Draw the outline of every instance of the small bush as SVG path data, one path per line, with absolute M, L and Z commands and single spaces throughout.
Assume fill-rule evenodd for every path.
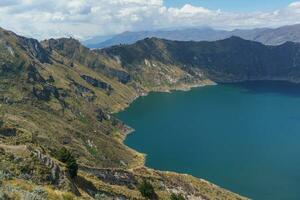
M 74 196 L 73 195 L 69 193 L 64 193 L 66 194 L 62 194 L 62 199 L 65 200 L 74 200 Z
M 156 199 L 156 194 L 152 185 L 152 184 L 147 181 L 144 180 L 140 186 L 138 187 L 140 188 L 138 188 L 143 197 L 150 199 Z
M 71 178 L 75 178 L 77 175 L 78 169 L 78 165 L 76 160 L 72 154 L 67 149 L 63 147 L 63 148 L 58 151 L 57 154 L 57 159 L 66 164 L 68 169 L 69 175 L 70 173 Z
M 34 199 L 39 199 L 36 197 L 39 197 L 41 199 L 48 199 L 48 193 L 41 187 L 37 187 L 33 190 L 32 195 L 37 198 Z
M 0 187 L 1 187 L 4 180 L 11 180 L 12 178 L 11 174 L 8 173 L 3 171 L 4 170 L 0 170 Z M 0 199 L 1 200 L 1 197 Z
M 104 194 L 102 193 L 97 193 L 95 196 L 95 200 L 109 200 L 113 198 L 110 198 Z
M 181 194 L 177 194 L 179 195 L 173 193 L 172 195 L 171 193 L 171 198 L 169 199 L 174 200 L 185 200 L 185 199 Z
M 0 199 L 3 200 L 9 200 L 10 199 L 8 195 L 5 193 L 1 191 L 0 192 Z

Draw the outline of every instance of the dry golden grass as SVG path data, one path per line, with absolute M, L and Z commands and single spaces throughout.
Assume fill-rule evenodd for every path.
M 108 113 L 120 111 L 126 107 L 141 94 L 153 91 L 167 91 L 177 89 L 188 89 L 194 85 L 211 84 L 210 80 L 200 79 L 185 81 L 189 74 L 175 64 L 169 65 L 158 60 L 142 60 L 124 68 L 116 58 L 110 57 L 100 51 L 90 51 L 82 46 L 77 47 L 78 43 L 73 40 L 66 40 L 65 44 L 72 48 L 60 53 L 58 50 L 51 51 L 51 63 L 40 63 L 37 58 L 32 58 L 32 53 L 20 44 L 20 37 L 0 30 L 0 37 L 7 41 L 11 48 L 18 54 L 18 58 L 8 55 L 4 45 L 0 43 L 0 59 L 19 71 L 13 72 L 9 75 L 1 74 L 0 85 L 0 96 L 14 100 L 9 104 L 1 102 L 0 107 L 0 119 L 7 126 L 15 128 L 18 132 L 17 137 L 4 139 L 5 144 L 0 144 L 8 153 L 24 157 L 29 157 L 29 152 L 25 149 L 27 144 L 42 148 L 48 155 L 65 145 L 77 158 L 79 164 L 102 168 L 121 168 L 126 172 L 131 172 L 138 182 L 147 179 L 153 184 L 160 199 L 168 199 L 172 190 L 181 190 L 188 195 L 192 195 L 206 199 L 242 199 L 241 197 L 207 182 L 190 176 L 167 172 L 160 172 L 142 167 L 146 157 L 123 144 L 127 130 L 122 124 L 111 119 L 97 120 L 97 110 L 101 109 Z M 89 199 L 88 188 L 112 195 L 124 196 L 128 199 L 143 199 L 136 186 L 130 189 L 129 187 L 105 182 L 90 174 L 79 172 L 77 185 L 82 194 L 79 198 L 73 194 L 47 185 L 39 185 L 19 179 L 6 180 L 2 183 L 31 193 L 36 187 L 42 187 L 48 194 L 48 198 L 53 200 L 82 199 Z M 101 71 L 101 66 L 110 69 L 117 69 L 123 72 L 126 71 L 132 75 L 132 81 L 127 84 L 123 84 Z M 48 100 L 39 100 L 33 93 L 33 88 L 43 91 L 48 85 L 64 93 L 59 98 L 51 94 Z M 86 75 L 111 85 L 114 90 L 110 95 L 105 90 L 93 86 L 80 77 Z M 29 69 L 32 64 L 37 71 L 35 75 L 44 80 L 36 80 L 32 81 L 28 80 Z M 159 50 L 164 50 L 165 46 L 161 41 L 156 44 Z M 93 61 L 97 66 L 93 68 L 86 64 Z M 163 59 L 169 59 L 169 54 L 163 54 Z M 17 200 L 21 198 L 18 194 L 13 194 Z M 141 53 L 143 49 L 138 48 L 136 52 Z M 55 81 L 45 81 L 52 77 Z M 86 97 L 93 97 L 92 100 Z

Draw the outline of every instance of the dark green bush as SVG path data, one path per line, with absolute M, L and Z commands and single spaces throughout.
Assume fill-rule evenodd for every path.
M 138 187 L 140 188 L 138 188 L 143 197 L 150 199 L 156 199 L 156 194 L 152 185 L 152 184 L 147 181 L 144 180 L 140 186 Z
M 177 194 L 172 193 L 171 196 L 171 198 L 169 199 L 174 200 L 185 200 L 185 198 L 180 194 L 177 195 Z
M 75 158 L 74 157 L 71 153 L 71 152 L 67 150 L 67 149 L 63 147 L 63 148 L 58 151 L 56 156 L 58 157 L 56 158 L 67 165 L 67 168 L 71 178 L 75 178 L 77 175 L 78 169 L 78 165 Z

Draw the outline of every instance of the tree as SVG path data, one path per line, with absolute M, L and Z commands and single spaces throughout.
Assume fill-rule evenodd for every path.
M 169 199 L 174 200 L 185 200 L 185 198 L 180 194 L 177 195 L 177 194 L 172 193 L 171 196 L 171 198 Z
M 144 180 L 140 186 L 138 187 L 140 188 L 138 188 L 143 197 L 150 199 L 156 199 L 156 194 L 152 185 L 152 184 L 147 181 Z
M 78 169 L 78 165 L 74 156 L 64 147 L 57 152 L 57 159 L 66 164 L 67 166 L 67 168 L 71 178 L 75 178 L 77 175 Z

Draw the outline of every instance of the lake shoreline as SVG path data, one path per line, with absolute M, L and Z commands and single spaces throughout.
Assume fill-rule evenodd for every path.
M 136 97 L 126 106 L 115 112 L 114 112 L 110 114 L 116 115 L 119 113 L 123 112 L 128 108 L 132 105 L 131 104 L 137 100 L 142 97 L 146 97 L 151 93 L 170 93 L 178 91 L 186 92 L 190 91 L 195 88 L 199 88 L 209 86 L 215 86 L 221 84 L 237 84 L 251 82 L 280 82 L 294 84 L 300 84 L 300 82 L 296 82 L 288 80 L 274 79 L 275 80 L 269 79 L 256 79 L 231 81 L 219 82 L 215 82 L 208 79 L 206 80 L 200 81 L 200 83 L 195 83 L 179 85 L 174 87 L 164 87 L 160 89 L 156 88 L 155 88 L 144 93 L 141 93 Z M 128 130 L 126 132 L 122 132 L 122 135 L 124 135 L 124 138 L 122 139 L 122 143 L 128 148 L 132 150 L 138 154 L 138 155 L 142 154 L 144 158 L 144 159 L 143 163 L 145 163 L 147 155 L 143 153 L 139 152 L 132 148 L 128 146 L 124 143 L 128 135 L 133 134 L 135 131 L 134 127 L 128 126 L 126 123 L 125 125 Z M 145 164 L 142 164 L 141 163 L 140 167 L 145 167 Z
M 204 179 L 245 196 L 259 197 L 264 194 L 244 190 L 245 186 L 232 182 L 240 177 L 247 176 L 242 181 L 244 185 L 258 183 L 254 188 L 265 188 L 262 190 L 269 191 L 266 185 L 279 184 L 274 181 L 262 184 L 256 181 L 262 174 L 256 176 L 244 174 L 245 170 L 251 174 L 260 172 L 264 167 L 258 170 L 257 164 L 250 163 L 262 163 L 269 157 L 268 152 L 271 148 L 276 159 L 276 150 L 271 145 L 288 141 L 279 131 L 294 135 L 298 125 L 293 122 L 297 119 L 299 109 L 289 104 L 298 104 L 300 100 L 300 85 L 285 81 L 248 81 L 244 82 L 227 84 L 220 83 L 218 87 L 206 87 L 192 91 L 187 94 L 178 92 L 171 95 L 155 94 L 138 101 L 123 115 L 117 117 L 136 128 L 135 137 L 132 137 L 124 144 L 140 152 L 144 152 L 149 156 L 145 157 L 147 167 L 163 171 L 173 171 L 182 174 L 189 174 L 200 179 Z M 230 153 L 222 156 L 220 165 L 224 165 L 224 171 L 231 170 L 224 175 L 227 179 L 217 171 L 207 175 L 206 170 L 213 170 L 221 167 L 215 165 L 213 160 L 218 157 L 214 149 L 210 147 L 221 148 L 220 153 Z M 228 169 L 226 167 L 231 165 L 226 158 L 239 160 L 239 155 L 244 153 L 252 155 L 249 164 L 244 154 L 241 158 L 243 161 L 236 163 Z M 188 150 L 194 147 L 198 140 L 203 154 L 198 154 L 192 151 L 185 152 L 186 143 L 189 145 Z M 236 122 L 229 121 L 233 117 L 228 117 L 228 113 L 243 111 L 247 112 L 236 116 Z M 272 169 L 266 172 L 262 171 L 269 179 L 278 178 L 280 173 L 272 174 Z M 187 133 L 185 127 L 189 127 L 197 123 L 197 127 L 201 127 L 201 132 L 190 128 Z M 183 163 L 195 163 L 199 171 L 193 172 L 192 166 Z M 195 116 L 183 117 L 179 115 L 186 116 L 191 110 L 195 112 Z M 173 139 L 181 133 L 187 134 L 179 139 Z M 200 134 L 201 140 L 194 135 L 202 132 L 208 134 Z M 182 145 L 182 149 L 178 152 L 173 149 Z M 272 114 L 271 119 L 268 113 L 279 112 L 283 114 Z M 228 128 L 233 131 L 231 135 L 226 134 Z M 278 126 L 277 120 L 284 122 L 282 126 Z M 167 147 L 159 147 L 165 141 L 164 145 L 173 144 Z M 199 158 L 203 159 L 201 165 L 197 165 Z M 280 135 L 269 134 L 276 130 Z M 265 147 L 268 148 L 260 154 L 260 149 Z M 236 129 L 237 123 L 244 130 Z M 273 166 L 279 165 L 275 158 Z M 215 120 L 219 125 L 210 125 Z M 280 192 L 275 193 L 280 196 L 286 193 Z M 240 149 L 237 156 L 234 149 Z M 181 152 L 186 158 L 180 159 Z M 286 127 L 293 131 L 283 131 Z M 235 171 L 235 167 L 244 169 Z M 260 145 L 253 150 L 253 145 Z M 185 102 L 181 106 L 177 102 Z M 267 137 L 264 143 L 262 137 Z M 266 162 L 267 169 L 271 169 Z M 156 113 L 162 111 L 163 115 Z M 285 156 L 280 159 L 290 158 Z M 171 111 L 171 115 L 165 114 Z M 171 157 L 174 152 L 175 158 Z M 178 168 L 175 163 L 179 162 Z M 140 114 L 145 113 L 145 117 Z M 195 159 L 193 155 L 198 155 Z M 159 131 L 160 127 L 164 130 Z M 285 148 L 283 152 L 289 149 Z M 285 176 L 280 178 L 284 180 Z M 191 99 L 186 101 L 183 99 Z M 199 113 L 207 113 L 202 115 Z M 188 161 L 184 161 L 187 157 Z

